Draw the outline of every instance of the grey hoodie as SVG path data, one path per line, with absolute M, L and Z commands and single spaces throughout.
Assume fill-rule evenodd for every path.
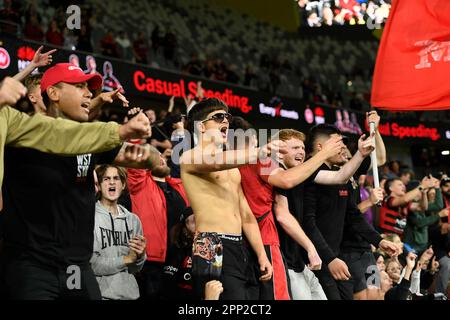
M 98 200 L 96 206 L 94 236 L 94 251 L 91 260 L 91 264 L 99 285 L 103 299 L 135 299 L 139 298 L 139 291 L 136 279 L 133 274 L 141 270 L 146 259 L 146 255 L 137 260 L 134 264 L 127 266 L 123 263 L 123 257 L 129 254 L 128 241 L 136 235 L 143 235 L 142 225 L 138 217 L 122 206 L 118 204 L 119 214 L 117 217 L 113 217 L 105 207 Z

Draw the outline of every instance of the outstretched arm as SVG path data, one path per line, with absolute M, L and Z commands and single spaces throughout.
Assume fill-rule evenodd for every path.
M 358 141 L 358 150 L 352 158 L 352 159 L 345 164 L 339 171 L 335 171 L 321 170 L 317 175 L 314 182 L 318 184 L 330 185 L 339 184 L 345 184 L 351 176 L 353 176 L 360 166 L 363 161 L 373 150 L 373 136 L 369 136 L 366 140 L 363 134 Z
M 121 100 L 124 107 L 128 107 L 129 106 L 129 102 L 126 98 L 120 91 L 123 88 L 119 88 L 115 90 L 110 92 L 105 92 L 101 93 L 91 100 L 91 104 L 89 108 L 89 119 L 90 121 L 96 118 L 100 111 L 102 106 L 106 103 L 111 103 L 115 100 Z
M 38 114 L 31 117 L 10 107 L 6 106 L 0 109 L 0 114 L 6 121 L 6 139 L 5 144 L 15 147 L 24 147 L 33 148 L 43 152 L 54 153 L 64 155 L 70 155 L 88 153 L 96 153 L 110 150 L 118 146 L 123 140 L 148 137 L 150 130 L 148 118 L 136 117 L 123 126 L 113 122 L 105 123 L 101 122 L 89 123 L 80 123 L 73 121 L 59 118 L 55 119 Z
M 260 148 L 250 148 L 242 150 L 224 151 L 217 151 L 214 146 L 210 145 L 212 147 L 202 150 L 194 148 L 188 151 L 184 152 L 180 159 L 180 164 L 183 171 L 190 173 L 202 173 L 226 170 L 240 167 L 250 163 L 255 163 L 256 165 L 258 159 L 265 159 L 273 152 L 287 153 L 285 143 L 281 141 L 273 141 Z
M 41 53 L 43 46 L 39 47 L 34 56 L 32 61 L 21 71 L 18 73 L 13 77 L 15 80 L 22 81 L 29 75 L 37 68 L 43 66 L 45 66 L 52 63 L 52 53 L 56 52 L 58 50 L 54 49 L 49 51 L 45 53 Z
M 124 143 L 121 149 L 114 160 L 114 164 L 125 167 L 129 168 L 142 169 L 152 169 L 160 164 L 160 158 L 161 154 L 158 150 L 149 144 L 139 145 L 134 144 Z
M 343 145 L 341 137 L 332 137 L 324 144 L 323 149 L 316 154 L 310 159 L 306 161 L 302 164 L 285 170 L 280 169 L 272 172 L 267 181 L 273 186 L 283 189 L 290 189 L 303 182 L 307 179 L 323 164 L 325 160 L 339 153 L 342 149 Z

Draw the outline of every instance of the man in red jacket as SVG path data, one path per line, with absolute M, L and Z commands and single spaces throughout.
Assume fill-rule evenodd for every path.
M 139 282 L 142 298 L 147 299 L 154 300 L 158 298 L 159 294 L 163 270 L 169 239 L 168 232 L 179 220 L 182 213 L 189 204 L 181 180 L 169 177 L 170 169 L 161 155 L 160 164 L 152 170 L 134 169 L 128 169 L 128 184 L 132 205 L 132 211 L 138 215 L 142 223 L 145 238 L 149 240 L 147 244 L 147 259 L 141 272 L 142 277 Z

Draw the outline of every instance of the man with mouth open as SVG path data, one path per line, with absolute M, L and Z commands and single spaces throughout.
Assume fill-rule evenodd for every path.
M 146 240 L 143 236 L 142 224 L 138 216 L 118 204 L 118 199 L 126 187 L 127 176 L 124 169 L 116 166 L 102 165 L 96 169 L 100 198 L 96 204 L 94 238 L 94 250 L 91 260 L 91 264 L 99 285 L 103 299 L 114 300 L 133 300 L 139 298 L 139 289 L 134 274 L 142 269 L 145 259 Z
M 159 162 L 159 153 L 147 144 L 145 147 L 126 145 L 121 149 L 117 148 L 110 151 L 96 154 L 85 154 L 69 157 L 54 156 L 29 149 L 18 149 L 10 148 L 6 154 L 6 169 L 4 191 L 4 211 L 5 226 L 4 247 L 5 265 L 4 272 L 7 294 L 13 299 L 101 299 L 100 290 L 89 262 L 93 251 L 95 196 L 93 172 L 96 164 L 113 164 L 141 168 L 150 168 Z M 41 81 L 41 92 L 49 115 L 55 118 L 60 117 L 82 122 L 88 122 L 92 95 L 91 90 L 100 89 L 103 80 L 99 74 L 84 74 L 80 68 L 68 63 L 60 63 L 48 69 L 44 74 Z M 141 113 L 129 122 L 140 122 L 149 127 L 148 119 Z
M 247 299 L 246 289 L 248 274 L 248 253 L 242 237 L 242 231 L 256 254 L 261 274 L 260 281 L 268 281 L 272 275 L 272 267 L 265 252 L 256 220 L 249 207 L 241 188 L 241 176 L 237 168 L 251 162 L 255 162 L 260 154 L 266 157 L 276 146 L 276 142 L 259 149 L 253 148 L 237 151 L 223 151 L 227 140 L 227 134 L 231 117 L 228 111 L 228 107 L 220 99 L 210 98 L 203 100 L 192 107 L 188 114 L 189 129 L 198 134 L 198 145 L 194 148 L 184 152 L 180 159 L 182 180 L 190 203 L 195 215 L 196 227 L 193 248 L 193 281 L 194 291 L 199 297 L 203 297 L 204 287 L 209 280 L 219 280 L 223 283 L 224 291 L 220 298 L 224 300 Z M 285 151 L 280 147 L 279 152 Z

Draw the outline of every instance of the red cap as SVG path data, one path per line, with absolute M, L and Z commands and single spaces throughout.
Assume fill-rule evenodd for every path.
M 56 84 L 60 82 L 72 83 L 76 83 L 87 82 L 89 89 L 94 90 L 101 88 L 103 80 L 100 74 L 97 73 L 93 74 L 85 74 L 82 69 L 73 64 L 69 63 L 58 63 L 53 66 L 44 72 L 41 81 L 40 85 L 42 94 L 48 87 Z

